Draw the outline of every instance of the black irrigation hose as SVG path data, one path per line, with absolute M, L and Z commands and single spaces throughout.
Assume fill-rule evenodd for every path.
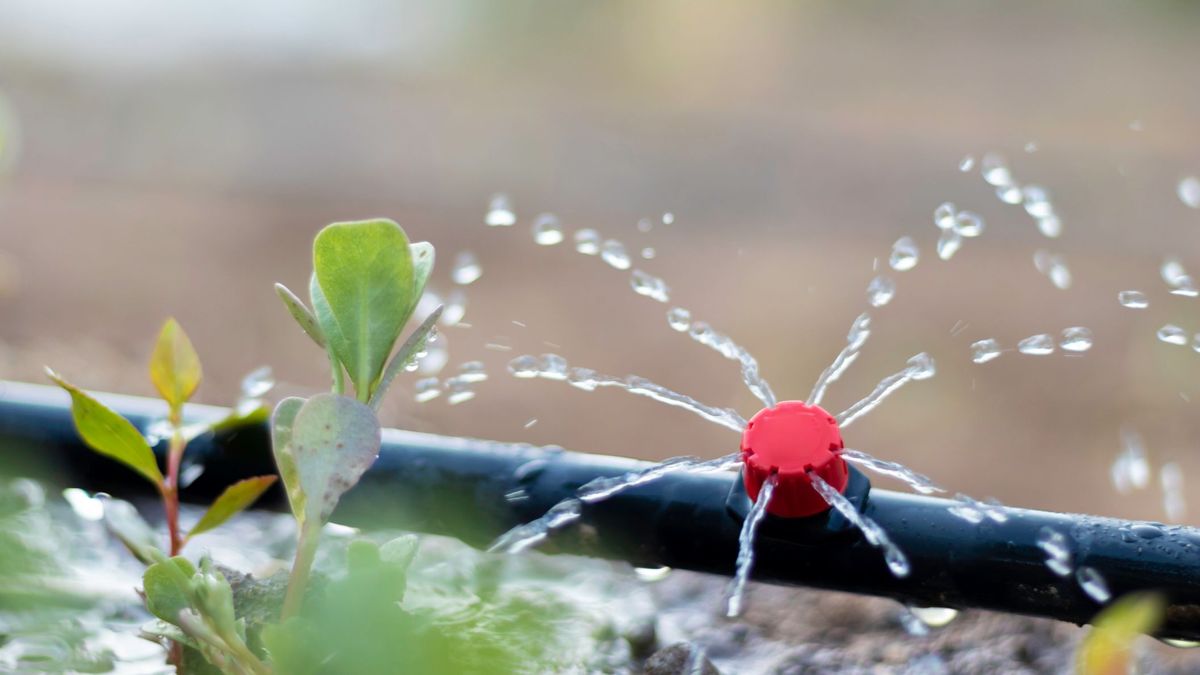
M 949 500 L 871 489 L 863 475 L 853 472 L 847 496 L 881 526 L 910 559 L 911 573 L 903 580 L 890 574 L 880 553 L 835 514 L 792 520 L 769 518 L 760 529 L 753 578 L 768 583 L 800 585 L 890 597 L 915 606 L 989 609 L 1085 623 L 1101 608 L 1073 578 L 1052 574 L 1037 540 L 1044 527 L 1066 534 L 1076 567 L 1092 567 L 1103 576 L 1114 597 L 1140 589 L 1161 591 L 1170 603 L 1160 637 L 1200 641 L 1200 529 L 1010 508 L 1008 521 L 973 524 L 951 514 Z M 334 519 L 349 525 L 385 526 L 453 536 L 482 547 L 510 528 L 533 519 L 595 477 L 618 475 L 645 464 L 623 459 L 387 429 L 380 458 L 361 483 L 346 496 Z M 734 573 L 741 519 L 749 503 L 735 475 L 675 473 L 584 508 L 581 522 L 551 537 L 540 550 L 621 559 L 643 567 L 665 566 L 725 575 Z M 82 448 L 71 421 L 66 394 L 48 386 L 0 382 L 0 448 L 11 461 L 48 457 L 73 485 L 127 495 L 150 489 L 141 479 L 114 463 Z M 185 499 L 207 500 L 233 480 L 273 470 L 266 425 L 261 424 L 196 439 L 188 452 L 204 462 L 206 470 L 185 492 Z M 104 400 L 144 429 L 165 411 L 157 400 L 105 395 Z M 190 407 L 190 419 L 204 420 L 225 414 L 220 408 Z M 281 508 L 283 495 L 276 490 L 263 503 Z

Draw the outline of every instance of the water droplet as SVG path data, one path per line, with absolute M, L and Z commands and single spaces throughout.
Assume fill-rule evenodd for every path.
M 276 382 L 272 370 L 270 366 L 263 366 L 250 372 L 242 379 L 240 387 L 242 399 L 257 399 L 263 397 L 274 387 Z
M 959 161 L 958 167 L 961 172 L 968 172 L 973 169 L 975 163 L 975 159 L 973 155 L 966 155 Z
M 478 279 L 482 276 L 482 268 L 475 256 L 471 251 L 462 251 L 456 256 L 451 275 L 454 282 L 460 285 L 465 285 L 470 284 Z
M 937 227 L 943 230 L 948 230 L 955 227 L 956 208 L 954 204 L 950 202 L 943 202 L 934 210 L 934 222 Z
M 1020 188 L 1014 184 L 996 186 L 996 197 L 1005 203 L 1014 205 L 1022 202 L 1022 193 Z
M 630 268 L 631 264 L 630 257 L 622 243 L 614 239 L 608 239 L 602 244 L 600 254 L 602 259 L 611 266 L 619 270 L 625 270 Z
M 970 238 L 979 236 L 985 230 L 985 222 L 983 218 L 974 212 L 968 211 L 961 211 L 956 214 L 954 229 L 961 237 Z
M 1055 349 L 1055 342 L 1053 337 L 1048 334 L 1038 334 L 1026 338 L 1018 342 L 1018 351 L 1023 354 L 1032 355 L 1048 355 L 1053 353 Z
M 638 220 L 636 227 L 640 231 L 638 232 L 647 233 L 651 231 L 653 227 L 652 221 L 648 218 L 642 218 Z
M 1179 259 L 1175 258 L 1167 258 L 1160 267 L 1160 274 L 1164 282 L 1169 286 L 1177 286 L 1180 280 L 1188 276 L 1184 267 Z
M 432 332 L 431 337 L 427 342 L 426 353 L 419 359 L 417 370 L 421 373 L 427 375 L 432 375 L 440 372 L 445 366 L 449 359 L 449 353 L 444 339 L 435 341 Z
M 1170 291 L 1171 294 L 1187 297 L 1197 297 L 1200 293 L 1195 282 L 1191 276 L 1185 276 L 1178 280 L 1177 286 Z
M 453 377 L 446 380 L 444 384 L 446 391 L 446 400 L 449 405 L 457 405 L 473 399 L 477 395 L 471 388 L 469 382 L 465 381 L 459 377 Z
M 508 196 L 504 194 L 496 194 L 491 199 L 489 203 L 489 207 L 485 217 L 485 223 L 489 226 L 512 226 L 516 221 L 516 217 L 514 213 Z
M 1049 216 L 1053 213 L 1053 208 L 1047 192 L 1043 187 L 1035 185 L 1026 185 L 1021 188 L 1022 198 L 1026 212 L 1031 216 L 1035 218 L 1043 218 Z
M 636 567 L 634 571 L 636 576 L 640 581 L 647 582 L 656 582 L 667 578 L 673 569 L 669 567 L 664 566 L 651 568 Z
M 594 391 L 599 385 L 596 371 L 592 369 L 579 367 L 574 367 L 569 370 L 566 380 L 571 385 L 579 389 L 586 391 Z
M 1142 292 L 1135 290 L 1126 290 L 1118 293 L 1118 300 L 1120 305 L 1127 308 L 1136 309 L 1146 309 L 1149 305 L 1148 297 Z
M 82 519 L 92 521 L 100 521 L 104 515 L 104 501 L 98 496 L 93 496 L 78 488 L 66 488 L 62 493 L 64 498 L 75 513 Z
M 1182 178 L 1178 184 L 1177 191 L 1178 197 L 1187 206 L 1194 209 L 1200 209 L 1200 178 L 1193 176 Z
M 1085 566 L 1079 568 L 1076 572 L 1076 579 L 1083 591 L 1090 597 L 1097 602 L 1102 604 L 1108 602 L 1111 598 L 1111 593 L 1103 576 L 1094 568 Z
M 944 260 L 948 260 L 961 248 L 962 236 L 954 229 L 945 229 L 942 232 L 937 243 L 937 253 L 940 259 Z
M 1200 647 L 1200 641 L 1193 641 L 1180 639 L 1166 638 L 1161 638 L 1160 642 L 1175 648 L 1186 649 L 1191 649 Z
M 981 172 L 983 177 L 986 182 L 994 186 L 1012 185 L 1012 177 L 1010 172 L 1003 157 L 997 153 L 989 152 L 983 156 L 981 163 Z
M 1060 236 L 1062 232 L 1062 224 L 1060 219 L 1054 213 L 1037 219 L 1038 228 L 1042 235 L 1051 238 L 1056 238 Z
M 1063 330 L 1061 340 L 1059 345 L 1063 350 L 1071 352 L 1084 352 L 1090 349 L 1093 345 L 1093 335 L 1091 330 L 1085 327 L 1079 326 L 1069 327 Z
M 1163 505 L 1166 516 L 1169 521 L 1177 522 L 1181 521 L 1186 517 L 1187 513 L 1183 480 L 1184 478 L 1182 469 L 1177 462 L 1168 462 L 1160 468 L 1160 484 L 1163 496 Z
M 509 372 L 516 377 L 525 379 L 538 377 L 540 369 L 540 364 L 537 358 L 531 355 L 522 355 L 514 358 L 509 362 L 508 367 Z
M 452 326 L 457 325 L 462 321 L 465 316 L 466 306 L 467 302 L 465 293 L 460 290 L 456 289 L 449 294 L 445 300 L 441 317 L 439 319 L 439 323 L 445 326 Z
M 1039 148 L 1038 144 L 1033 141 L 1028 141 L 1024 146 L 1024 151 L 1031 154 L 1036 152 Z
M 1050 570 L 1060 576 L 1067 576 L 1071 573 L 1073 556 L 1066 536 L 1060 532 L 1049 527 L 1041 527 L 1036 542 L 1037 546 L 1043 550 L 1047 556 L 1045 563 Z
M 936 365 L 934 359 L 927 353 L 922 352 L 909 358 L 906 363 L 908 375 L 914 380 L 920 381 L 932 378 L 936 373 Z
M 896 291 L 896 287 L 894 281 L 885 276 L 876 276 L 869 284 L 867 288 L 868 300 L 873 307 L 881 307 L 888 304 L 893 298 Z
M 438 378 L 434 377 L 418 379 L 414 385 L 414 400 L 419 403 L 430 401 L 438 397 L 441 393 L 441 388 Z
M 523 428 L 528 429 L 534 426 L 538 423 L 538 418 L 532 418 L 526 422 L 523 426 Z
M 532 226 L 532 233 L 534 240 L 537 244 L 547 246 L 556 245 L 560 243 L 564 240 L 564 236 L 560 221 L 555 215 L 548 213 L 543 213 L 536 218 Z
M 1150 540 L 1163 536 L 1163 531 L 1155 525 L 1148 523 L 1140 523 L 1131 527 L 1131 531 L 1139 537 L 1143 539 Z
M 676 307 L 670 309 L 667 314 L 668 323 L 672 329 L 680 332 L 684 332 L 689 330 L 691 326 L 691 314 L 687 309 Z
M 597 255 L 600 251 L 600 235 L 595 229 L 581 229 L 574 234 L 575 247 L 577 252 L 587 255 Z
M 952 608 L 936 607 L 910 607 L 909 610 L 923 623 L 931 627 L 938 628 L 946 626 L 954 620 L 959 614 L 958 610 Z
M 631 276 L 631 286 L 636 293 L 664 303 L 669 302 L 669 289 L 661 278 L 655 277 L 640 270 L 634 270 Z
M 892 269 L 898 271 L 905 271 L 913 269 L 917 264 L 919 260 L 919 252 L 915 242 L 910 236 L 903 236 L 896 241 L 893 245 L 889 260 L 889 264 Z
M 554 354 L 543 354 L 540 359 L 538 376 L 548 379 L 557 380 L 567 380 L 569 363 L 561 356 Z
M 1002 354 L 1002 349 L 998 341 L 991 338 L 987 338 L 970 344 L 972 351 L 972 362 L 978 364 L 982 364 L 998 358 Z
M 470 383 L 480 382 L 488 379 L 484 365 L 481 361 L 469 361 L 461 364 L 457 378 L 463 382 Z
M 664 225 L 672 225 L 675 221 L 675 215 L 671 212 L 665 212 L 662 216 L 661 220 Z
M 1034 255 L 1034 264 L 1039 271 L 1048 277 L 1056 288 L 1063 290 L 1070 288 L 1072 280 L 1072 276 L 1063 256 L 1038 249 Z
M 642 258 L 648 260 L 656 258 L 656 250 L 652 247 L 644 247 L 641 251 Z
M 1164 343 L 1175 345 L 1186 345 L 1188 341 L 1188 334 L 1180 327 L 1173 324 L 1166 324 L 1157 331 L 1157 338 Z
M 1135 430 L 1128 428 L 1121 428 L 1121 439 L 1122 451 L 1117 457 L 1110 468 L 1110 477 L 1115 488 L 1120 494 L 1127 494 L 1133 489 L 1143 489 L 1149 484 L 1150 468 L 1143 439 Z

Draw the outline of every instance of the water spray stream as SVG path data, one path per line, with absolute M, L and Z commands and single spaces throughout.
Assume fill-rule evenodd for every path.
M 570 525 L 582 517 L 582 505 L 604 501 L 628 489 L 649 483 L 675 473 L 686 472 L 702 473 L 724 471 L 740 465 L 740 454 L 735 453 L 707 461 L 692 457 L 678 457 L 618 476 L 597 478 L 585 484 L 578 489 L 575 496 L 561 501 L 539 518 L 509 530 L 490 545 L 488 550 L 493 552 L 518 553 L 538 545 L 554 532 Z
M 870 316 L 864 312 L 855 319 L 847 336 L 847 344 L 830 365 L 821 373 L 810 394 L 807 401 L 811 405 L 819 405 L 829 384 L 839 379 L 846 370 L 857 358 L 870 333 Z
M 841 458 L 864 467 L 877 473 L 895 478 L 903 482 L 913 489 L 922 494 L 932 494 L 945 492 L 945 489 L 939 486 L 926 476 L 916 472 L 898 463 L 882 460 L 862 451 L 850 449 L 842 449 Z
M 775 395 L 767 382 L 761 375 L 757 361 L 745 348 L 737 344 L 728 336 L 716 331 L 704 321 L 690 322 L 690 314 L 685 310 L 681 310 L 689 317 L 684 329 L 693 340 L 712 349 L 728 359 L 740 363 L 744 385 L 767 407 L 773 407 L 777 402 Z M 676 309 L 669 313 L 668 319 L 672 327 L 679 331 L 680 310 Z
M 563 357 L 547 353 L 540 358 L 529 355 L 518 356 L 509 363 L 508 369 L 514 376 L 525 379 L 536 378 L 565 381 L 578 388 L 589 392 L 600 387 L 614 387 L 670 405 L 688 410 L 708 420 L 740 433 L 747 423 L 736 411 L 728 408 L 719 408 L 703 404 L 692 398 L 641 377 L 632 375 L 623 378 L 603 374 L 587 368 L 571 368 Z
M 739 616 L 743 610 L 745 589 L 751 573 L 754 561 L 754 544 L 758 528 L 765 517 L 774 490 L 778 483 L 778 475 L 772 475 L 763 483 L 757 499 L 744 520 L 739 537 L 739 551 L 736 563 L 736 572 L 728 593 L 726 616 L 732 618 Z
M 920 353 L 910 358 L 905 369 L 883 379 L 868 396 L 857 402 L 835 417 L 840 427 L 844 428 L 876 407 L 891 394 L 908 382 L 927 379 L 933 376 L 936 372 L 934 361 L 927 353 Z
M 835 488 L 811 471 L 809 477 L 815 490 L 828 504 L 859 529 L 868 543 L 882 550 L 887 565 L 892 574 L 899 578 L 907 577 L 911 570 L 907 557 L 891 540 L 886 533 L 876 522 L 862 514 L 850 501 Z

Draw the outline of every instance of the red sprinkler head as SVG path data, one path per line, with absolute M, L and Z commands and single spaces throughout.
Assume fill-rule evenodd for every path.
M 840 454 L 844 446 L 835 418 L 819 406 L 811 406 L 799 401 L 786 401 L 760 411 L 748 422 L 741 444 L 741 451 L 744 464 L 743 478 L 746 491 L 750 498 L 756 500 L 763 483 L 771 473 L 778 473 L 778 483 L 767 509 L 773 515 L 790 518 L 811 516 L 825 511 L 830 507 L 812 486 L 807 471 L 812 471 L 837 490 L 844 491 L 848 481 L 848 469 Z

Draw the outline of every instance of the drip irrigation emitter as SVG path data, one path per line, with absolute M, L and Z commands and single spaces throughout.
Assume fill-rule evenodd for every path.
M 911 606 L 989 609 L 1086 624 L 1102 607 L 1071 577 L 1053 573 L 1037 540 L 1047 528 L 1064 534 L 1076 568 L 1091 567 L 1103 576 L 1114 598 L 1133 591 L 1160 591 L 1168 603 L 1159 637 L 1200 641 L 1200 529 L 1007 507 L 1004 523 L 989 519 L 976 523 L 951 514 L 955 501 L 873 488 L 867 478 L 840 458 L 841 438 L 831 417 L 818 407 L 786 401 L 753 417 L 743 438 L 743 473 L 672 473 L 594 503 L 584 503 L 579 521 L 548 538 L 539 550 L 625 560 L 639 567 L 669 567 L 722 575 L 734 574 L 742 523 L 764 479 L 777 475 L 776 495 L 759 530 L 752 579 L 766 583 L 800 585 L 894 598 Z M 343 500 L 334 520 L 348 525 L 381 526 L 452 536 L 481 547 L 513 527 L 533 520 L 595 478 L 618 476 L 647 465 L 630 459 L 389 429 L 383 432 L 383 449 L 376 464 Z M 10 464 L 37 459 L 60 471 L 63 483 L 127 497 L 147 488 L 132 472 L 83 448 L 74 428 L 67 397 L 59 388 L 0 381 L 0 447 Z M 204 434 L 189 445 L 189 456 L 205 466 L 203 474 L 184 490 L 185 499 L 209 500 L 231 481 L 273 470 L 267 425 L 261 422 Z M 812 473 L 839 490 L 859 513 L 875 521 L 908 558 L 908 573 L 897 577 L 859 530 L 812 491 Z M 160 401 L 119 395 L 99 397 L 145 432 L 166 413 Z M 189 421 L 210 422 L 228 414 L 220 407 L 188 406 Z M 284 509 L 284 497 L 278 492 L 262 503 Z

